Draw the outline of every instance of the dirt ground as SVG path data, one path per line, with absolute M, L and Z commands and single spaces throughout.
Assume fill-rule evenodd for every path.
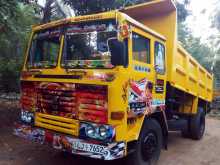
M 17 119 L 18 115 L 18 108 L 16 108 L 16 104 L 10 102 L 2 104 L 0 100 L 0 165 L 57 165 L 64 164 L 81 165 L 95 164 L 98 165 L 111 165 L 122 164 L 123 160 L 112 161 L 110 162 L 106 162 L 85 158 L 74 156 L 64 153 L 56 151 L 46 146 L 39 145 L 16 137 L 12 134 L 13 128 L 13 122 Z M 219 165 L 220 163 L 220 120 L 208 117 L 207 120 L 207 125 L 206 132 L 204 138 L 200 141 L 196 141 L 188 139 L 183 139 L 180 135 L 180 133 L 170 133 L 169 138 L 169 143 L 167 151 L 163 150 L 158 164 L 159 165 Z

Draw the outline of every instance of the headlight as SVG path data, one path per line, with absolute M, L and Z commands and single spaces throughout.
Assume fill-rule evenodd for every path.
M 22 122 L 30 124 L 34 122 L 34 113 L 27 111 L 21 111 L 21 120 Z
M 81 123 L 80 126 L 80 138 L 84 138 L 83 139 L 87 138 L 99 140 L 106 141 L 110 141 L 114 138 L 115 134 L 115 130 L 112 126 L 108 125 L 103 125 L 92 123 Z
M 108 135 L 108 130 L 105 128 L 107 127 L 101 126 L 99 128 L 99 132 L 100 138 L 101 136 L 104 140 Z
M 87 136 L 92 137 L 95 135 L 95 129 L 92 125 L 88 125 L 85 129 L 86 133 Z

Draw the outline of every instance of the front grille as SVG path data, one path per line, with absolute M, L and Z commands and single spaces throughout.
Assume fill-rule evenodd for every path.
M 38 85 L 37 90 L 37 104 L 35 125 L 41 127 L 73 135 L 72 129 L 75 129 L 75 121 L 78 120 L 94 122 L 99 123 L 107 123 L 108 114 L 107 113 L 107 102 L 108 104 L 107 95 L 107 86 L 100 86 L 84 84 L 58 83 L 53 83 L 43 82 Z M 76 135 L 76 133 L 73 134 Z
M 91 86 L 85 85 L 79 84 L 81 85 L 77 85 L 77 97 L 78 103 L 77 101 L 78 107 L 78 111 L 79 119 L 82 120 L 100 123 L 107 123 L 107 101 L 108 103 L 107 94 L 107 87 L 105 86 Z
M 41 113 L 36 113 L 35 116 L 35 126 L 36 126 L 52 130 L 59 132 L 65 133 L 68 134 L 75 136 L 79 136 L 78 135 L 79 122 L 77 120 L 65 118 L 57 116 L 43 114 Z
M 46 84 L 41 84 L 39 88 L 38 89 L 38 97 L 37 102 L 38 112 L 45 113 L 43 114 L 48 114 L 58 116 L 69 118 L 77 118 L 77 105 L 76 97 L 75 86 L 74 84 L 70 84 L 50 83 L 44 83 Z
M 36 106 L 36 97 L 37 97 L 33 82 L 28 82 L 22 81 L 21 84 L 21 91 L 22 91 L 20 99 L 20 104 L 22 109 L 28 111 L 34 111 Z

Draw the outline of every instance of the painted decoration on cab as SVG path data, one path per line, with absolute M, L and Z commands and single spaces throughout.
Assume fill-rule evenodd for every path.
M 114 73 L 100 73 L 96 72 L 90 75 L 88 75 L 85 77 L 91 80 L 99 80 L 107 82 L 109 82 L 113 81 L 116 77 Z
M 165 102 L 164 100 L 157 99 L 153 99 L 152 93 L 153 87 L 153 83 L 152 83 L 145 78 L 138 81 L 136 81 L 130 80 L 129 85 L 129 105 L 128 118 L 136 117 L 144 115 L 148 115 L 153 113 L 157 110 L 164 110 Z
M 40 83 L 37 90 L 38 90 L 38 95 L 37 102 L 38 112 L 52 115 L 65 117 L 70 118 L 76 118 L 77 116 L 76 97 L 76 93 L 75 84 L 61 83 L 52 83 L 42 82 L 44 83 Z
M 22 125 L 16 124 L 16 128 L 14 130 L 14 134 L 17 136 L 42 144 L 46 144 L 50 145 L 54 148 L 60 150 L 66 151 L 71 153 L 74 154 L 80 155 L 92 158 L 96 158 L 106 160 L 112 160 L 116 159 L 121 158 L 125 155 L 125 143 L 123 142 L 102 143 L 102 142 L 96 143 L 98 142 L 95 143 L 91 141 L 86 141 L 82 139 L 77 139 L 77 138 L 52 132 L 53 131 L 46 130 L 25 125 Z M 84 145 L 88 145 L 90 147 L 82 149 L 82 146 Z M 98 152 L 99 150 L 103 150 L 103 152 Z
M 41 113 L 70 118 L 94 122 L 99 123 L 107 123 L 107 86 L 103 86 L 83 84 L 61 83 L 52 83 L 44 82 L 39 84 L 38 90 L 37 107 L 37 111 Z

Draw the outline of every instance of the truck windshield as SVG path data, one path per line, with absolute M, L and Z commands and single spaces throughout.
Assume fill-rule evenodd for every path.
M 62 61 L 62 66 L 66 68 L 112 68 L 113 66 L 110 59 L 111 56 L 108 45 L 108 40 L 117 37 L 116 27 L 112 21 L 108 21 L 103 22 L 97 22 L 88 24 L 73 25 L 68 27 L 66 31 L 65 39 L 65 43 Z
M 33 37 L 30 49 L 27 63 L 27 67 L 30 68 L 34 69 L 35 68 L 51 68 L 56 66 L 57 64 L 57 58 L 59 53 L 60 43 L 60 37 L 61 33 L 59 29 L 55 29 L 51 30 L 48 30 L 40 32 L 35 33 Z

